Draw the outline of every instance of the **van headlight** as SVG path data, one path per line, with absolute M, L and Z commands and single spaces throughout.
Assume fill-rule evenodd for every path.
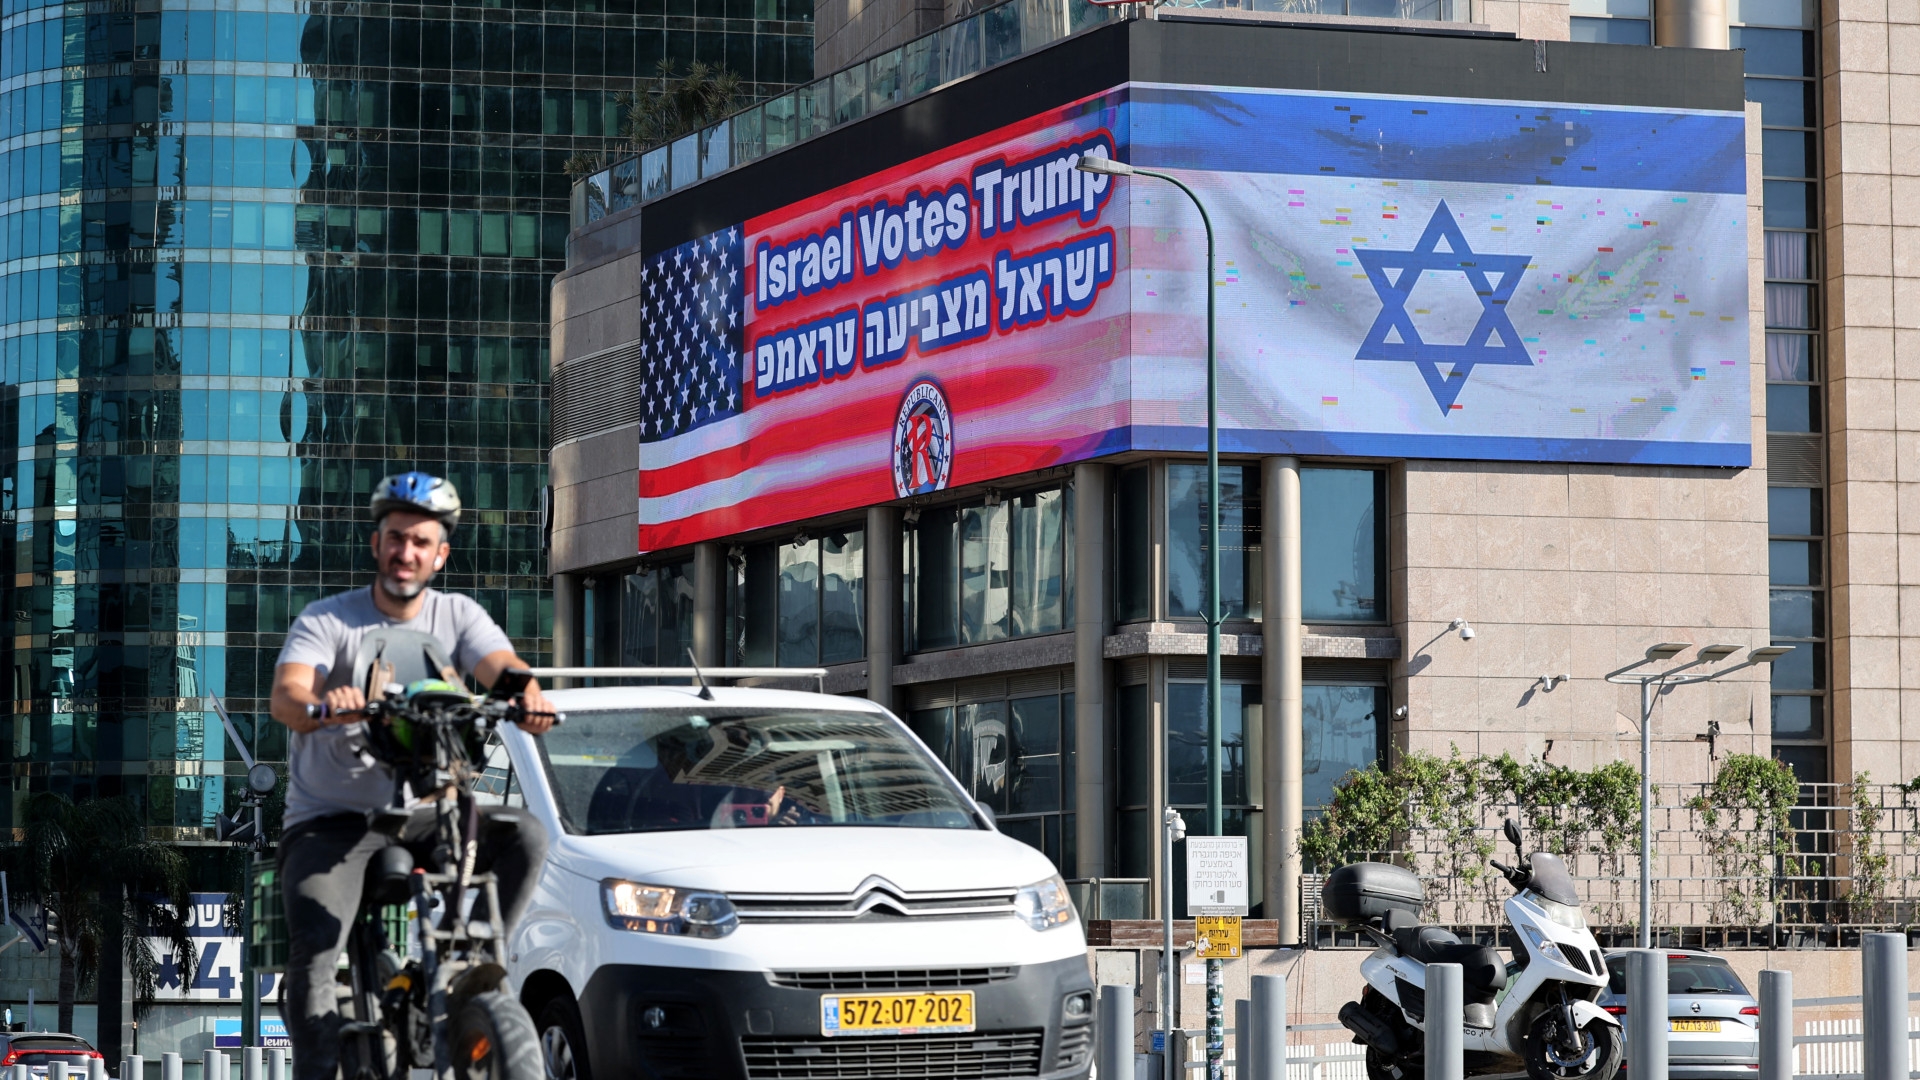
M 1056 875 L 1050 878 L 1018 890 L 1014 899 L 1015 913 L 1035 930 L 1043 931 L 1070 923 L 1075 915 L 1065 882 Z
M 714 938 L 725 937 L 739 927 L 739 918 L 732 902 L 723 894 L 613 879 L 602 882 L 602 897 L 609 924 L 616 929 L 648 933 Z

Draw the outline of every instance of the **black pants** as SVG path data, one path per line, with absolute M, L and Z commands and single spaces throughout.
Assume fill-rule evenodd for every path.
M 293 828 L 279 843 L 277 864 L 289 934 L 286 980 L 280 1006 L 292 1044 L 293 1080 L 331 1080 L 337 1073 L 341 1017 L 335 988 L 338 961 L 359 908 L 368 863 L 376 852 L 395 841 L 388 835 L 372 832 L 361 815 L 346 814 L 311 820 Z M 547 848 L 547 835 L 539 822 L 521 808 L 482 807 L 479 827 L 480 841 L 475 870 L 494 872 L 503 913 L 502 930 L 509 933 L 524 911 Z M 433 841 L 434 809 L 417 809 L 398 839 L 426 866 Z

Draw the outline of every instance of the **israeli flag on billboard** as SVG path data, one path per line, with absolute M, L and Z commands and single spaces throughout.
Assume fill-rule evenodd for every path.
M 1255 452 L 1747 466 L 1752 428 L 1744 120 L 1739 114 L 1134 85 L 1128 102 L 1131 163 L 1178 171 L 1206 204 L 1214 224 L 1224 449 Z M 1204 352 L 1204 272 L 1196 211 L 1166 184 L 1143 179 L 1131 185 L 1134 448 L 1197 449 L 1204 420 L 1204 370 L 1182 360 Z

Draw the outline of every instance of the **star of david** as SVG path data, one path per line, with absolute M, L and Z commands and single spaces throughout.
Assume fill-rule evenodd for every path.
M 1382 309 L 1356 355 L 1356 359 L 1411 362 L 1419 369 L 1443 415 L 1448 415 L 1474 366 L 1482 364 L 1531 366 L 1532 362 L 1506 309 L 1531 256 L 1474 253 L 1444 200 L 1439 203 L 1422 236 L 1411 251 L 1353 250 L 1382 302 Z M 1423 341 L 1405 306 L 1422 271 L 1463 271 L 1484 308 L 1476 324 L 1462 345 L 1429 344 Z M 1439 365 L 1448 363 L 1450 370 L 1443 372 Z

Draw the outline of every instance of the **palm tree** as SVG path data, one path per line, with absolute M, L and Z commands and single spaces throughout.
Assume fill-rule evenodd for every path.
M 150 1002 L 158 989 L 158 966 L 148 934 L 166 938 L 187 973 L 196 969 L 196 953 L 187 929 L 190 907 L 184 858 L 169 845 L 148 839 L 137 808 L 127 797 L 95 798 L 76 803 L 65 795 L 42 791 L 27 802 L 22 840 L 7 852 L 17 895 L 49 912 L 49 933 L 59 950 L 58 1019 L 60 1031 L 72 1031 L 73 1009 L 81 974 L 98 966 L 109 933 L 125 934 L 123 948 L 136 1002 Z

